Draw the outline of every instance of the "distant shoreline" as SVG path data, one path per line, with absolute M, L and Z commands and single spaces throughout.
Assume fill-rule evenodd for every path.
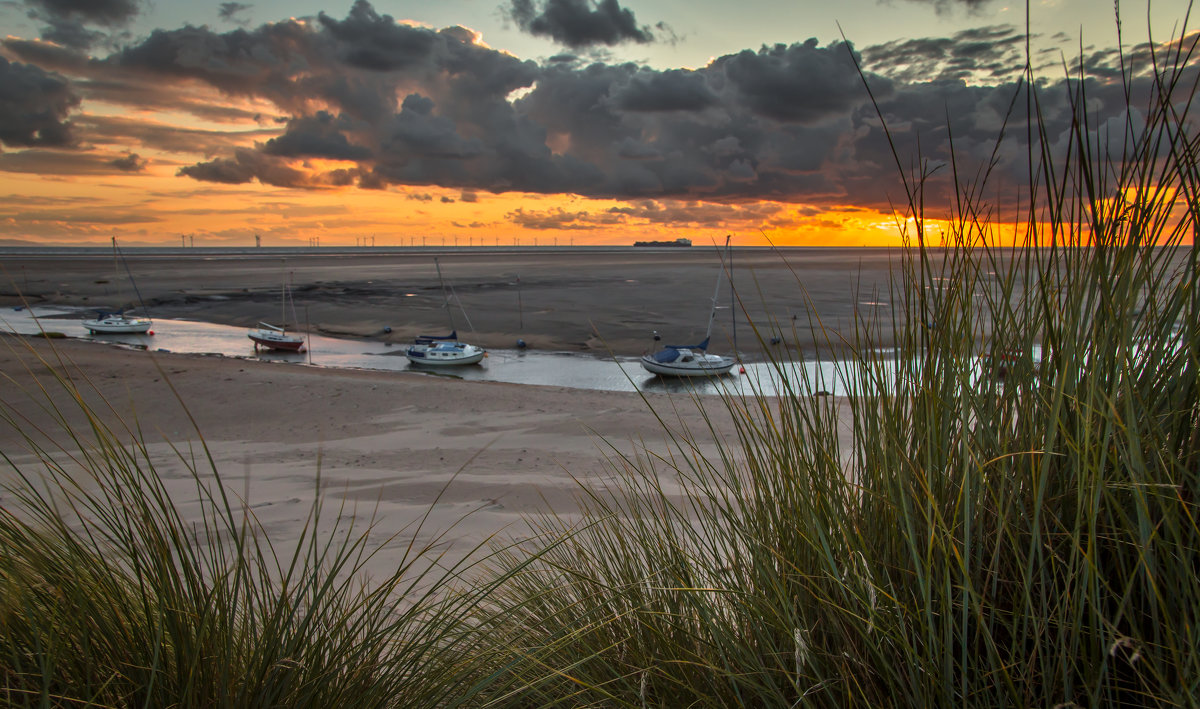
M 213 256 L 243 255 L 248 256 L 309 255 L 362 255 L 377 254 L 400 255 L 455 255 L 502 254 L 655 253 L 705 253 L 711 255 L 714 250 L 725 248 L 721 245 L 695 244 L 688 248 L 676 246 L 637 246 L 630 245 L 581 245 L 559 246 L 550 245 L 420 246 L 323 246 L 319 247 L 299 246 L 199 246 L 191 247 L 169 246 L 133 246 L 119 245 L 123 255 L 155 255 L 179 257 L 192 255 Z M 59 256 L 112 256 L 112 245 L 68 246 L 0 246 L 0 257 Z M 854 253 L 896 251 L 903 247 L 891 246 L 735 246 L 734 253 L 795 253 L 808 251 L 829 253 L 842 251 Z

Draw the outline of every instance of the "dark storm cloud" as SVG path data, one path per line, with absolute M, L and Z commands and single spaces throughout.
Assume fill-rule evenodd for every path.
M 89 29 L 81 22 L 74 18 L 49 18 L 47 27 L 43 28 L 41 35 L 42 39 L 70 48 L 85 48 L 90 47 L 103 39 L 106 35 L 101 32 Z
M 822 49 L 814 38 L 804 43 L 764 47 L 756 53 L 748 50 L 717 59 L 714 63 L 733 84 L 742 99 L 755 112 L 778 121 L 810 123 L 830 117 L 842 115 L 862 98 L 862 80 L 850 58 L 848 45 L 836 42 Z M 880 82 L 877 90 L 888 90 L 887 82 Z
M 127 23 L 140 12 L 139 0 L 26 0 L 30 18 L 48 23 L 41 31 L 41 38 L 62 46 L 80 49 L 87 49 L 110 38 L 110 34 L 87 27 L 91 23 L 111 28 L 118 27 Z
M 175 86 L 165 90 L 156 88 L 152 82 L 137 80 L 132 81 L 119 78 L 114 80 L 99 79 L 93 80 L 78 80 L 72 85 L 85 99 L 127 106 L 136 110 L 147 111 L 155 110 L 184 112 L 211 122 L 243 125 L 248 122 L 264 122 L 265 118 L 257 111 L 247 108 L 242 108 L 213 96 L 211 90 L 198 91 L 191 87 Z
M 371 156 L 371 151 L 363 146 L 351 144 L 344 131 L 352 128 L 349 121 L 344 118 L 337 118 L 322 110 L 313 116 L 296 118 L 290 121 L 284 135 L 269 140 L 263 147 L 263 152 L 270 155 L 289 157 L 315 157 L 331 159 L 356 161 L 365 159 Z
M 647 70 L 632 77 L 629 84 L 613 97 L 622 110 L 651 112 L 660 111 L 699 111 L 716 104 L 718 100 L 701 74 L 692 71 L 672 70 L 661 72 Z
M 11 152 L 0 155 L 0 171 L 8 172 L 62 176 L 110 175 L 131 171 L 116 163 L 128 155 L 114 158 L 113 153 L 90 152 L 36 149 L 30 149 L 17 152 Z
M 536 36 L 547 36 L 562 44 L 575 49 L 601 44 L 611 46 L 626 42 L 647 43 L 654 41 L 654 34 L 648 26 L 639 26 L 633 12 L 627 8 L 621 8 L 617 0 L 545 0 L 536 6 L 533 0 L 513 0 L 506 12 L 522 29 Z
M 72 143 L 71 125 L 67 118 L 70 111 L 79 105 L 80 99 L 72 90 L 66 78 L 33 65 L 10 61 L 0 56 L 0 143 L 10 146 L 63 146 Z
M 245 13 L 253 7 L 252 5 L 238 2 L 222 2 L 219 7 L 218 11 L 218 15 L 221 20 L 241 23 L 241 19 L 239 16 Z
M 27 4 L 34 9 L 52 17 L 67 18 L 75 18 L 83 21 L 111 25 L 124 24 L 140 12 L 140 3 L 136 0 L 27 0 Z
M 425 61 L 434 50 L 436 35 L 426 29 L 396 23 L 391 16 L 378 14 L 367 0 L 357 0 L 344 21 L 338 21 L 320 12 L 319 21 L 334 38 L 340 42 L 340 53 L 343 61 L 352 66 L 379 71 L 390 71 L 415 66 Z
M 909 0 L 912 2 L 934 6 L 938 13 L 948 13 L 959 7 L 966 9 L 969 12 L 978 12 L 992 0 Z
M 318 185 L 306 172 L 293 168 L 284 161 L 257 151 L 246 149 L 236 149 L 233 158 L 222 158 L 181 168 L 178 174 L 204 181 L 228 184 L 246 184 L 256 179 L 261 183 L 279 187 L 310 188 Z
M 87 72 L 89 63 L 89 55 L 74 48 L 59 46 L 50 43 L 9 37 L 0 41 L 4 48 L 15 57 L 50 71 L 56 71 L 73 76 L 78 76 Z
M 105 60 L 107 68 L 161 83 L 163 77 L 203 82 L 233 96 L 264 97 L 291 114 L 306 115 L 332 107 L 353 118 L 378 124 L 391 118 L 399 96 L 407 95 L 409 88 L 431 90 L 460 101 L 502 100 L 510 91 L 532 84 L 537 65 L 473 44 L 474 35 L 457 27 L 438 31 L 398 24 L 391 17 L 378 15 L 365 0 L 358 1 L 344 22 L 321 15 L 316 23 L 291 20 L 223 33 L 199 27 L 155 31 L 144 42 L 127 48 Z
M 131 153 L 122 157 L 110 160 L 108 164 L 124 172 L 140 172 L 144 170 L 147 164 L 145 160 L 135 153 Z
M 314 44 L 312 34 L 303 23 L 289 20 L 265 25 L 253 31 L 239 29 L 224 33 L 215 33 L 205 27 L 188 26 L 174 30 L 156 30 L 142 42 L 123 49 L 102 61 L 111 71 L 128 76 L 152 77 L 161 82 L 164 78 L 204 82 L 234 96 L 261 95 L 281 103 L 292 103 L 302 95 L 304 76 L 309 70 L 320 71 L 317 63 L 326 58 Z

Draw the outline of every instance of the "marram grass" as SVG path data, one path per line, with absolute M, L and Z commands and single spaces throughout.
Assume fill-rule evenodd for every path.
M 1089 127 L 1083 80 L 1071 100 L 1078 111 L 1065 156 L 1037 149 L 1050 143 L 1031 108 L 1030 191 L 1017 206 L 1019 227 L 1006 233 L 982 198 L 991 174 L 957 182 L 958 202 L 942 245 L 929 246 L 922 204 L 928 173 L 905 180 L 909 211 L 901 227 L 909 241 L 891 288 L 889 322 L 861 320 L 844 372 L 853 386 L 844 402 L 820 395 L 790 364 L 775 362 L 772 392 L 723 399 L 737 439 L 723 442 L 718 428 L 677 437 L 674 456 L 615 460 L 626 482 L 589 495 L 583 524 L 549 516 L 533 523 L 541 535 L 560 540 L 535 559 L 511 554 L 505 572 L 528 565 L 487 600 L 510 620 L 496 641 L 521 650 L 503 681 L 526 706 L 1044 706 L 1193 706 L 1200 703 L 1200 300 L 1196 232 L 1200 187 L 1197 139 L 1188 113 L 1195 93 L 1194 44 L 1181 43 L 1155 66 L 1153 90 L 1132 117 L 1119 161 Z M 719 452 L 701 455 L 699 441 L 716 439 Z
M 0 499 L 0 699 L 5 706 L 185 706 L 189 707 L 350 706 L 453 706 L 469 699 L 470 654 L 462 650 L 469 626 L 463 623 L 487 588 L 466 588 L 457 578 L 472 562 L 440 569 L 434 541 L 422 549 L 410 545 L 393 575 L 368 584 L 364 570 L 375 544 L 368 544 L 369 522 L 340 515 L 334 529 L 318 528 L 319 497 L 291 553 L 279 554 L 251 513 L 229 492 L 207 452 L 179 451 L 175 463 L 190 471 L 202 512 L 185 519 L 163 483 L 139 430 L 121 425 L 115 411 L 100 411 L 86 374 L 62 359 L 39 360 L 32 349 L 23 352 L 32 365 L 22 376 L 5 376 L 6 394 L 0 420 L 25 434 L 23 450 L 3 452 L 9 480 Z M 40 402 L 57 426 L 42 431 L 13 404 L 22 394 Z M 34 372 L 50 373 L 49 383 Z

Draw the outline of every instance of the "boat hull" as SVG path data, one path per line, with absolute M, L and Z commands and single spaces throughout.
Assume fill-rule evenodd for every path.
M 304 344 L 303 338 L 291 336 L 283 335 L 269 331 L 250 331 L 247 336 L 255 343 L 255 346 L 269 349 L 295 352 L 301 350 Z
M 152 326 L 152 320 L 144 318 L 103 318 L 92 320 L 83 320 L 82 325 L 93 334 L 146 334 Z

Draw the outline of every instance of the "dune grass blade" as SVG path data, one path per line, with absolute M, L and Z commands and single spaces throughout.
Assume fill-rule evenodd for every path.
M 1110 136 L 1090 126 L 1086 76 L 1070 82 L 1074 121 L 1064 143 L 1041 118 L 1039 88 L 1030 75 L 1011 106 L 1028 105 L 1031 187 L 1014 205 L 988 205 L 996 156 L 971 178 L 954 163 L 956 204 L 936 247 L 927 236 L 923 194 L 933 176 L 925 167 L 904 179 L 908 202 L 898 222 L 909 242 L 891 286 L 892 321 L 861 318 L 851 349 L 842 366 L 852 392 L 843 401 L 820 395 L 793 364 L 773 362 L 771 388 L 746 396 L 728 395 L 707 431 L 675 433 L 670 455 L 611 457 L 623 482 L 586 492 L 583 521 L 550 515 L 531 521 L 535 533 L 556 541 L 532 557 L 515 553 L 498 558 L 503 574 L 524 565 L 487 603 L 509 622 L 494 627 L 492 645 L 515 648 L 499 669 L 497 703 L 544 706 L 1195 706 L 1200 686 L 1200 525 L 1200 268 L 1195 241 L 1200 192 L 1197 138 L 1188 112 L 1195 99 L 1194 38 L 1177 42 L 1135 81 L 1128 73 L 1126 133 Z

